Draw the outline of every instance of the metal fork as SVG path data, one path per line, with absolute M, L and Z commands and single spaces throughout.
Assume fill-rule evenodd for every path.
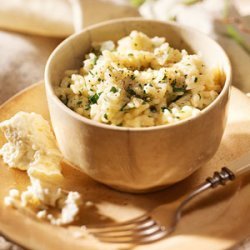
M 228 167 L 224 167 L 219 171 L 214 172 L 213 176 L 206 178 L 205 182 L 196 188 L 184 198 L 178 207 L 172 207 L 170 208 L 168 204 L 162 205 L 141 216 L 126 222 L 112 224 L 114 225 L 99 226 L 88 230 L 91 233 L 100 240 L 104 242 L 115 243 L 137 244 L 135 245 L 151 243 L 163 239 L 172 232 L 173 232 L 182 215 L 187 204 L 197 196 L 210 188 L 214 188 L 220 185 L 224 185 L 229 181 L 233 181 L 237 175 L 237 177 L 250 172 L 250 151 L 244 155 L 230 163 Z
M 152 211 L 134 219 L 121 223 L 117 223 L 99 226 L 91 228 L 88 231 L 103 242 L 113 243 L 144 244 L 151 243 L 162 239 L 173 232 L 182 215 L 185 206 L 198 195 L 211 188 L 214 188 L 220 185 L 225 185 L 226 182 L 235 180 L 236 175 L 229 168 L 224 167 L 219 171 L 214 172 L 213 176 L 206 179 L 205 182 L 200 185 L 185 197 L 178 207 L 170 208 L 168 204 L 162 205 L 152 210 Z M 250 153 L 249 153 L 230 164 L 231 169 L 239 168 L 236 172 L 237 176 L 243 173 L 250 171 Z M 241 168 L 237 167 L 241 166 Z
M 185 206 L 195 197 L 206 190 L 210 188 L 214 188 L 221 184 L 224 185 L 227 181 L 235 179 L 235 175 L 232 171 L 225 167 L 223 167 L 220 172 L 215 172 L 213 176 L 206 179 L 206 181 L 189 194 L 184 199 L 177 208 L 170 209 L 168 204 L 162 205 L 156 208 L 150 212 L 143 215 L 134 219 L 127 221 L 127 222 L 111 224 L 100 227 L 94 228 L 87 230 L 100 240 L 104 242 L 115 243 L 142 244 L 150 243 L 161 239 L 165 237 L 171 233 L 175 228 L 182 215 Z M 170 216 L 166 216 L 166 214 L 170 214 Z

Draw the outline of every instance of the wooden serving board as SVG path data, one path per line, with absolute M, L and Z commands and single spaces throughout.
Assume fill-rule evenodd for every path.
M 14 209 L 6 208 L 3 204 L 3 199 L 11 188 L 25 189 L 29 183 L 26 174 L 20 171 L 8 169 L 0 159 L 0 232 L 27 248 L 32 250 L 101 249 L 122 249 L 122 246 L 103 244 L 88 236 L 80 238 L 74 236 L 74 227 L 80 225 L 98 224 L 129 219 L 141 214 L 160 204 L 167 203 L 171 206 L 185 195 L 191 189 L 217 170 L 242 154 L 250 150 L 250 100 L 241 92 L 233 87 L 229 111 L 229 120 L 220 148 L 214 157 L 209 163 L 187 179 L 165 190 L 149 194 L 135 195 L 119 192 L 109 188 L 92 180 L 84 174 L 66 164 L 63 164 L 63 173 L 65 177 L 64 189 L 80 191 L 84 201 L 92 201 L 95 206 L 89 207 L 82 205 L 80 217 L 75 226 L 65 227 L 57 227 L 35 219 Z M 203 195 L 188 207 L 186 214 L 180 222 L 175 232 L 167 238 L 154 244 L 135 247 L 132 249 L 169 250 L 178 250 L 182 249 L 189 250 L 221 250 L 230 247 L 250 234 L 250 175 L 243 177 L 223 188 L 218 188 Z M 19 111 L 35 112 L 41 114 L 45 119 L 49 119 L 43 82 L 28 88 L 5 103 L 0 109 L 0 121 L 7 119 Z M 4 142 L 4 136 L 0 134 L 0 147 Z

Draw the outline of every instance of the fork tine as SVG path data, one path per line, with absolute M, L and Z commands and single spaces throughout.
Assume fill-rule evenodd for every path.
M 159 240 L 164 238 L 173 231 L 166 231 L 161 229 L 161 230 L 150 235 L 148 235 L 145 237 L 140 238 L 139 242 L 138 240 L 137 243 L 138 244 L 145 244 L 152 243 Z
M 149 218 L 148 220 L 133 227 L 128 227 L 130 228 L 125 227 L 121 227 L 119 228 L 106 230 L 91 232 L 93 235 L 98 236 L 112 236 L 116 237 L 117 236 L 121 237 L 130 236 L 136 233 L 138 233 L 147 230 L 156 226 L 157 225 L 156 222 Z
M 98 234 L 93 234 L 97 237 L 108 238 L 129 238 L 127 237 L 133 238 L 137 238 L 142 236 L 146 236 L 151 234 L 159 230 L 160 229 L 159 225 L 155 224 L 155 225 L 147 227 L 148 228 L 143 228 L 139 230 L 138 229 L 118 232 L 113 232 Z
M 111 232 L 118 230 L 116 231 L 124 230 L 128 230 L 132 227 L 134 227 L 138 225 L 142 225 L 143 223 L 148 221 L 150 217 L 146 215 L 144 215 L 139 217 L 138 217 L 128 221 L 119 223 L 109 224 L 105 225 L 91 226 L 93 227 L 89 229 L 90 234 L 91 233 L 99 233 L 112 231 Z
M 136 234 L 129 236 L 119 237 L 121 236 L 111 236 L 113 237 L 107 236 L 102 236 L 98 237 L 98 239 L 104 242 L 111 243 L 117 243 L 136 244 L 145 244 L 156 241 L 160 239 L 165 237 L 168 234 L 164 231 L 162 231 L 162 230 L 159 226 L 153 230 L 149 231 L 145 231 L 144 233 L 140 235 Z

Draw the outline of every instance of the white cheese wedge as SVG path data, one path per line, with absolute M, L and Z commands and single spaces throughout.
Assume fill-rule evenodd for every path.
M 30 113 L 20 112 L 10 119 L 0 123 L 0 128 L 3 132 L 7 141 L 0 150 L 0 155 L 2 155 L 4 161 L 9 167 L 27 171 L 31 184 L 25 191 L 21 193 L 15 189 L 11 189 L 8 196 L 5 197 L 4 201 L 5 205 L 15 207 L 16 201 L 21 201 L 21 206 L 26 207 L 33 208 L 36 213 L 37 218 L 49 220 L 51 224 L 58 225 L 68 224 L 73 222 L 79 212 L 79 207 L 81 203 L 81 195 L 77 192 L 64 192 L 58 185 L 58 181 L 64 179 L 61 170 L 60 163 L 62 156 L 56 145 L 56 141 L 49 124 L 42 116 L 35 113 Z M 58 212 L 55 215 L 48 212 L 52 208 Z
M 0 155 L 2 155 L 4 162 L 10 167 L 28 171 L 29 176 L 50 181 L 59 181 L 62 177 L 60 163 L 62 156 L 56 145 L 56 141 L 49 124 L 41 115 L 34 113 L 19 112 L 10 119 L 0 123 L 0 128 L 3 132 L 7 141 L 0 150 Z

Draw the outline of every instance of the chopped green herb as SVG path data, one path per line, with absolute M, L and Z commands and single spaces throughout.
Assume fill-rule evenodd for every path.
M 117 91 L 118 93 L 117 87 L 116 89 L 113 85 L 112 88 L 111 87 L 110 92 L 116 93 Z
M 89 103 L 92 104 L 96 104 L 101 94 L 102 93 L 97 94 L 99 93 L 95 93 L 95 94 L 89 97 L 88 100 L 89 98 Z
M 121 107 L 120 111 L 124 111 L 125 106 L 126 108 L 127 103 L 126 103 Z
M 117 124 L 117 126 L 123 126 L 123 125 L 122 121 L 121 123 Z
M 177 20 L 177 16 L 175 15 L 173 15 L 169 17 L 169 21 L 171 21 L 176 22 Z
M 144 0 L 130 0 L 131 4 L 135 7 L 139 7 L 141 5 L 146 1 Z
M 90 108 L 90 103 L 89 103 L 85 105 L 85 110 L 89 110 L 91 107 Z
M 137 85 L 142 89 L 143 89 L 143 88 L 142 84 Z
M 130 77 L 131 80 L 135 80 L 136 77 L 132 74 Z
M 77 106 L 78 105 L 82 104 L 82 101 L 80 100 L 77 102 Z
M 108 116 L 105 112 L 104 117 L 107 121 L 108 120 Z
M 93 60 L 93 65 L 96 65 L 98 59 L 97 55 Z
M 101 78 L 98 78 L 99 83 L 101 80 Z
M 94 76 L 94 74 L 90 69 L 89 73 L 93 76 Z
M 129 53 L 128 56 L 133 56 L 133 53 Z
M 130 96 L 134 96 L 137 95 L 135 91 L 130 87 L 128 87 L 126 91 L 127 91 L 127 92 Z
M 203 0 L 183 0 L 182 3 L 182 4 L 187 5 L 192 5 L 202 1 Z
M 162 80 L 166 80 L 167 79 L 167 75 L 164 75 L 163 79 L 162 77 Z
M 176 81 L 175 79 L 172 83 L 173 92 L 185 92 L 186 91 L 186 87 L 185 86 L 181 87 L 177 87 L 176 85 Z
M 68 102 L 68 100 L 67 96 L 60 95 L 59 98 L 66 106 Z
M 195 76 L 194 82 L 197 82 L 198 78 L 196 77 Z

